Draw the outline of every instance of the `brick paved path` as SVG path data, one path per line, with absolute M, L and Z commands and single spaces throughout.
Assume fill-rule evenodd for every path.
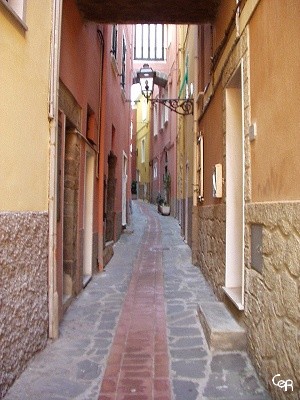
M 163 281 L 162 260 L 161 232 L 159 220 L 150 212 L 148 207 L 141 205 L 142 209 L 148 220 L 134 264 L 133 273 L 122 310 L 111 350 L 109 355 L 101 389 L 99 400 L 125 399 L 148 399 L 167 400 L 171 399 L 171 395 L 169 375 L 169 361 L 167 339 Z
M 259 381 L 246 353 L 242 352 L 212 352 L 208 349 L 196 311 L 198 302 L 217 301 L 199 269 L 192 265 L 190 248 L 184 243 L 180 235 L 178 223 L 174 218 L 159 216 L 155 207 L 138 201 L 133 203 L 133 219 L 131 228 L 122 235 L 114 249 L 115 253 L 105 272 L 96 275 L 82 293 L 75 299 L 66 313 L 60 328 L 60 337 L 55 341 L 49 341 L 47 347 L 35 357 L 7 394 L 4 400 L 193 400 L 265 400 L 270 398 Z

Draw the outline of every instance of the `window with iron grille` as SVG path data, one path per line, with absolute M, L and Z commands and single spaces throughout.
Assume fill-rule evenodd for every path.
M 134 56 L 134 60 L 152 60 L 161 61 L 165 59 L 164 34 L 164 24 L 136 24 L 135 27 L 135 33 Z
M 117 56 L 117 49 L 118 33 L 117 35 L 118 30 L 118 26 L 115 24 L 114 26 L 113 24 L 112 37 L 112 42 L 111 53 L 115 58 L 116 60 Z

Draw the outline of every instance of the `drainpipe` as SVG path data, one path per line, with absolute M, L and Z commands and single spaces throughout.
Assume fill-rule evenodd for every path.
M 199 67 L 199 57 L 198 50 L 199 52 L 198 39 L 198 27 L 195 27 L 194 36 L 194 41 L 197 45 L 194 60 L 194 115 L 193 113 L 194 119 L 194 135 L 193 146 L 194 152 L 193 159 L 194 157 L 193 164 L 193 206 L 197 206 L 197 167 L 196 162 L 197 164 L 197 145 L 198 127 L 198 123 L 199 111 L 197 102 L 199 89 L 198 75 Z
M 50 71 L 49 94 L 49 134 L 50 138 L 49 149 L 49 197 L 48 201 L 49 213 L 49 241 L 48 264 L 48 301 L 49 323 L 49 337 L 54 339 L 58 337 L 59 315 L 58 311 L 59 307 L 57 284 L 56 246 L 57 235 L 56 228 L 57 204 L 57 138 L 58 116 L 58 99 L 59 77 L 60 36 L 61 28 L 62 0 L 54 0 L 52 12 L 52 26 L 50 56 Z

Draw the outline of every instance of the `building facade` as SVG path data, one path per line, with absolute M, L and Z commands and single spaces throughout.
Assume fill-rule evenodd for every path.
M 57 144 L 58 153 L 57 190 L 58 199 L 57 212 L 57 283 L 59 302 L 59 320 L 72 300 L 83 288 L 99 268 L 98 261 L 99 229 L 98 225 L 99 211 L 99 171 L 100 123 L 103 76 L 104 40 L 100 25 L 83 21 L 75 2 L 71 0 L 63 1 L 62 18 L 60 64 L 58 137 Z
M 178 119 L 177 142 L 177 211 L 176 216 L 180 223 L 181 229 L 181 233 L 187 243 L 192 246 L 192 222 L 193 192 L 195 189 L 193 183 L 194 142 L 194 129 L 195 131 L 194 113 L 189 115 L 180 115 Z M 178 56 L 179 76 L 177 89 L 179 98 L 186 99 L 193 99 L 195 94 L 194 91 L 196 82 L 195 75 L 198 68 L 198 59 L 196 58 L 197 50 L 197 26 L 185 25 L 177 26 L 178 44 Z
M 148 199 L 155 204 L 159 199 L 170 206 L 172 215 L 176 214 L 176 150 L 177 114 L 173 112 L 159 100 L 173 99 L 177 98 L 177 79 L 178 75 L 177 54 L 177 47 L 178 49 L 176 26 L 168 24 L 146 24 L 143 29 L 138 24 L 134 30 L 144 29 L 143 36 L 149 35 L 149 37 L 156 38 L 157 42 L 150 42 L 149 51 L 147 46 L 143 47 L 143 43 L 136 42 L 135 47 L 139 49 L 139 52 L 135 52 L 133 63 L 135 73 L 146 63 L 155 73 L 157 78 L 153 87 L 153 91 L 149 105 L 151 104 L 149 118 L 149 192 Z M 142 34 L 139 30 L 137 34 Z
M 103 176 L 99 178 L 102 186 L 100 193 L 103 193 L 103 241 L 104 245 L 103 266 L 107 263 L 112 254 L 112 245 L 120 236 L 122 229 L 126 228 L 130 217 L 129 206 L 131 195 L 130 139 L 131 121 L 131 106 L 130 98 L 132 79 L 132 25 L 104 25 L 105 50 L 104 57 L 104 77 L 101 130 L 103 141 Z M 101 216 L 99 221 L 101 225 Z
M 129 97 L 132 72 L 131 61 L 131 27 L 123 25 L 102 25 L 84 20 L 75 0 L 65 0 L 63 3 L 61 33 L 59 97 L 58 130 L 58 152 L 57 191 L 58 195 L 57 216 L 57 261 L 56 270 L 59 305 L 59 320 L 70 302 L 86 285 L 95 273 L 103 269 L 112 255 L 112 246 L 128 223 L 130 188 L 129 146 L 130 130 L 130 108 Z
M 150 129 L 150 103 L 147 103 L 147 99 L 141 95 L 136 99 L 136 124 L 135 122 L 136 130 L 135 135 L 136 139 L 135 146 L 135 151 L 136 169 L 135 174 L 136 180 L 137 198 L 142 200 L 149 201 L 150 199 Z
M 0 244 L 1 248 L 0 291 L 1 306 L 0 365 L 0 398 L 25 368 L 32 356 L 46 345 L 48 338 L 57 338 L 59 331 L 59 324 L 67 307 L 86 285 L 95 273 L 101 271 L 112 255 L 112 245 L 128 222 L 129 214 L 131 170 L 129 165 L 130 111 L 130 88 L 132 80 L 131 26 L 100 25 L 84 19 L 75 0 L 53 1 L 46 6 L 20 1 L 0 1 L 1 37 L 0 41 L 1 63 L 0 80 L 4 95 L 0 99 L 1 129 L 1 169 L 3 176 L 1 183 Z
M 287 39 L 299 37 L 299 26 L 296 22 L 300 12 L 299 4 L 295 1 L 286 2 L 262 0 L 237 2 L 221 2 L 215 23 L 198 26 L 198 85 L 195 95 L 195 117 L 198 125 L 194 132 L 195 153 L 194 184 L 197 189 L 193 203 L 193 237 L 192 246 L 194 262 L 200 267 L 218 295 L 242 324 L 246 327 L 249 353 L 258 372 L 276 399 L 284 398 L 285 394 L 272 384 L 272 377 L 279 373 L 283 379 L 293 379 L 294 391 L 288 395 L 296 400 L 299 389 L 299 343 L 297 338 L 299 333 L 299 217 L 299 187 L 296 183 L 300 168 L 298 124 L 299 118 L 296 107 L 300 89 L 298 77 L 300 48 L 297 41 Z
M 49 61 L 50 55 L 53 11 L 51 2 L 37 3 L 21 1 L 17 2 L 4 2 L 0 2 L 0 56 L 1 60 L 0 77 L 1 94 L 0 101 L 1 185 L 0 196 L 0 311 L 0 396 L 1 398 L 17 376 L 22 372 L 30 358 L 47 344 L 48 332 L 48 245 L 49 220 L 48 205 L 49 156 Z

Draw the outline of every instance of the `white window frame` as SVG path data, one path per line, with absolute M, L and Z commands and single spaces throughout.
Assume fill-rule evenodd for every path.
M 160 112 L 161 120 L 161 129 L 163 129 L 167 123 L 168 122 L 169 112 L 169 108 L 167 107 L 163 104 L 161 104 L 161 114 Z M 166 98 L 166 91 L 167 90 L 163 89 L 161 91 L 161 97 L 162 99 L 166 99 L 169 97 L 167 96 Z M 168 92 L 167 93 L 168 95 Z
M 156 159 L 153 164 L 153 180 L 157 180 L 158 176 L 158 163 Z
M 143 60 L 164 61 L 166 56 L 165 42 L 166 28 L 164 24 L 136 24 L 135 29 L 134 36 L 135 34 L 134 43 L 134 60 Z
M 198 201 L 202 202 L 204 198 L 204 171 L 203 167 L 204 165 L 203 155 L 204 157 L 203 148 L 203 136 L 202 132 L 200 132 L 197 138 L 197 158 L 196 162 L 197 168 L 196 174 L 197 173 L 198 196 Z

